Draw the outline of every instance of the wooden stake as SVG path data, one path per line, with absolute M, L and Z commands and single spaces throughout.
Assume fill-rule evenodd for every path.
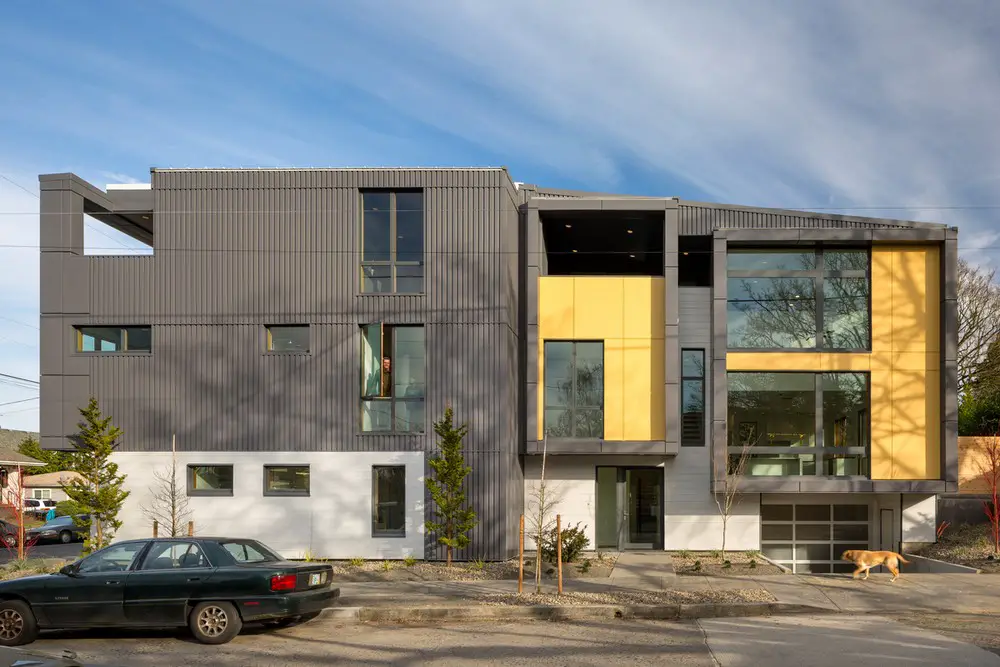
M 557 514 L 556 521 L 557 551 L 556 555 L 557 559 L 558 585 L 558 593 L 560 596 L 563 592 L 563 572 L 561 552 L 561 515 Z
M 519 536 L 519 564 L 518 587 L 519 596 L 523 591 L 524 565 L 524 530 L 525 518 L 523 514 L 520 515 Z
M 193 536 L 194 534 L 194 522 L 193 520 L 188 522 L 188 536 Z
M 158 521 L 154 520 L 153 523 L 153 537 L 156 538 L 158 537 Z

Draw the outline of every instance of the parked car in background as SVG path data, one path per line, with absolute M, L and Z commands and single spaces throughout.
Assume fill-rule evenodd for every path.
M 18 541 L 18 526 L 12 523 L 0 519 L 0 541 L 2 541 L 4 545 L 10 548 L 16 548 Z
M 24 499 L 23 504 L 23 513 L 40 519 L 44 519 L 45 515 L 49 511 L 49 507 L 45 506 L 42 500 L 34 499 Z
M 257 540 L 235 538 L 186 537 L 121 541 L 62 568 L 58 573 L 22 578 L 0 582 L 0 645 L 15 646 L 33 642 L 40 629 L 116 627 L 188 627 L 199 642 L 220 645 L 233 639 L 247 622 L 283 623 L 315 617 L 339 597 L 339 589 L 332 586 L 332 568 L 329 564 L 288 562 Z
M 78 515 L 74 516 L 61 516 L 48 521 L 40 526 L 34 527 L 25 531 L 25 537 L 26 541 L 36 540 L 38 542 L 47 542 L 58 541 L 65 544 L 75 541 L 83 541 L 89 534 L 89 515 Z

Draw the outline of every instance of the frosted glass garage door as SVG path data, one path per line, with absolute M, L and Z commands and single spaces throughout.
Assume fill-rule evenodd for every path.
M 843 551 L 851 549 L 869 549 L 869 507 L 865 504 L 782 504 L 761 506 L 761 538 L 762 552 L 766 557 L 791 569 L 796 573 L 837 573 L 854 571 L 852 564 L 839 560 Z

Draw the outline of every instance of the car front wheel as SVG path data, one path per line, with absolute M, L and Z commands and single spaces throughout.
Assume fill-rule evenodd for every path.
M 11 547 L 17 547 L 17 537 L 12 534 L 7 534 L 3 536 L 3 541 L 6 546 Z
M 0 646 L 18 646 L 30 643 L 36 639 L 38 632 L 36 620 L 30 607 L 25 603 L 19 600 L 7 600 L 0 603 Z
M 189 618 L 189 627 L 196 639 L 200 642 L 206 644 L 223 644 L 229 642 L 238 635 L 242 628 L 242 621 L 235 607 L 227 602 L 202 602 L 194 607 Z

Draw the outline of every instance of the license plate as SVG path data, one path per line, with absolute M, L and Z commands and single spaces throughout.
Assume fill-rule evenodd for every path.
M 314 573 L 310 575 L 309 584 L 311 586 L 315 586 L 321 583 L 321 573 Z

